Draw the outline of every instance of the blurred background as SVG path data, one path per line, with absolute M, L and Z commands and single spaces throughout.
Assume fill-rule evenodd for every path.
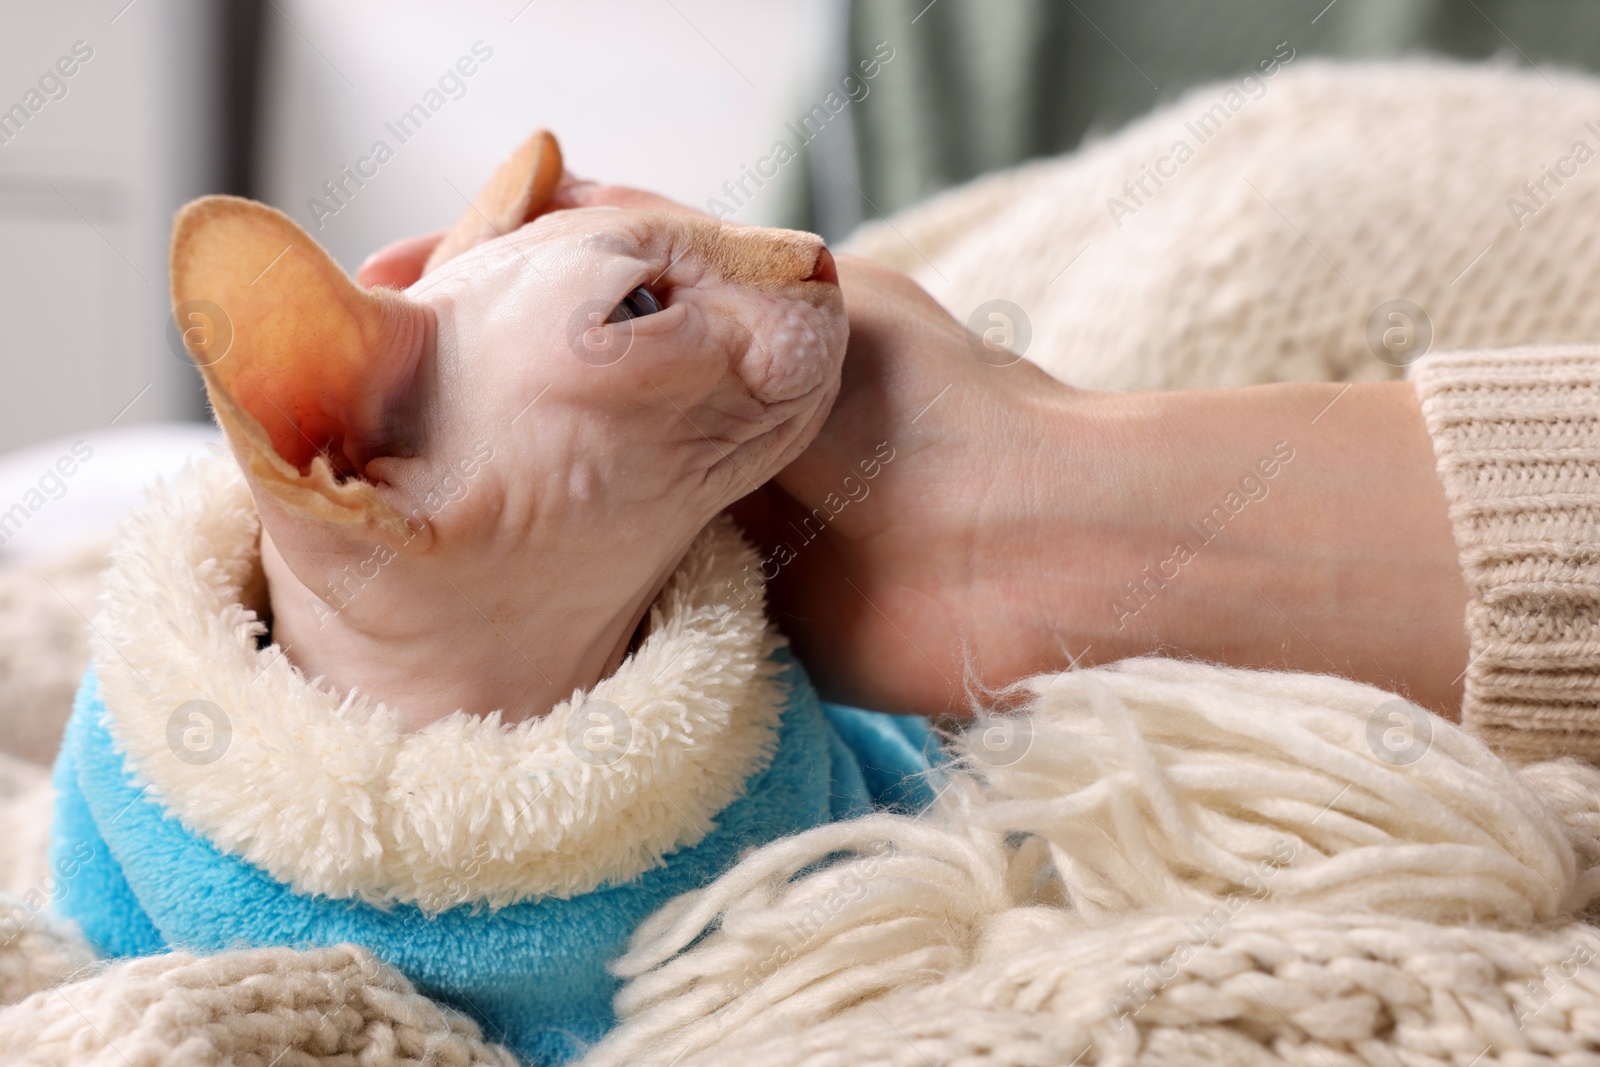
M 864 0 L 458 0 L 448 5 L 368 0 L 72 0 L 54 5 L 0 0 L 0 428 L 0 560 L 44 550 L 132 501 L 151 470 L 169 469 L 211 438 L 198 379 L 168 326 L 164 247 L 173 210 L 207 191 L 251 196 L 277 205 L 309 230 L 348 268 L 393 238 L 448 225 L 499 159 L 538 125 L 556 130 L 574 172 L 650 188 L 739 221 L 815 229 L 830 240 L 977 174 L 1073 149 L 1205 81 L 1241 74 L 1286 38 L 1300 54 L 1378 57 L 1422 53 L 1594 69 L 1600 62 L 1600 8 L 1581 0 Z M 95 458 L 73 464 L 73 492 L 5 523 L 52 465 L 80 440 Z M 795 151 L 793 160 L 774 161 L 778 141 Z

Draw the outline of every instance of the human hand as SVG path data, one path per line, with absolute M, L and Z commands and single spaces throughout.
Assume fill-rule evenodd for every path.
M 763 571 L 774 616 L 827 697 L 883 710 L 937 714 L 965 710 L 967 683 L 1004 684 L 1066 659 L 1067 634 L 1045 622 L 1022 567 L 1036 562 L 1058 571 L 1071 559 L 1064 536 L 1036 544 L 1028 559 L 1007 560 L 1011 539 L 1048 533 L 1048 516 L 1029 512 L 1030 487 L 1045 479 L 1063 499 L 1077 476 L 1078 458 L 1065 452 L 1040 465 L 1036 443 L 1053 425 L 1061 388 L 1030 363 L 996 367 L 975 357 L 969 333 L 916 284 L 902 274 L 863 259 L 840 255 L 838 263 L 851 328 L 840 394 L 815 443 L 772 482 L 736 505 L 732 512 L 762 548 Z
M 967 712 L 985 693 L 1036 673 L 1159 651 L 1234 665 L 1338 673 L 1397 691 L 1450 718 L 1458 715 L 1467 644 L 1463 623 L 1466 597 L 1430 443 L 1409 383 L 1269 385 L 1225 390 L 1134 394 L 1094 393 L 1065 387 L 1024 361 L 997 367 L 967 331 L 906 277 L 862 260 L 841 256 L 838 263 L 851 327 L 841 392 L 817 440 L 773 482 L 737 505 L 734 512 L 761 545 L 773 614 L 828 697 L 869 707 L 933 714 Z

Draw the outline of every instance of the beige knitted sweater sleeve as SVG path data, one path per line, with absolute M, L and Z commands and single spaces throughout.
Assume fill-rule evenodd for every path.
M 1527 760 L 1567 754 L 1600 761 L 1600 347 L 1533 347 L 1431 355 L 1414 364 L 1411 373 L 1434 446 L 1470 598 L 1466 621 L 1472 650 L 1465 677 L 1463 723 L 1508 757 Z

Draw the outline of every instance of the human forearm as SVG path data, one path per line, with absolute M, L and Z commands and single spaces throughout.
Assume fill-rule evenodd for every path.
M 1155 394 L 1066 394 L 1062 399 L 1055 449 L 1078 452 L 1098 437 L 1100 458 L 1074 492 L 1078 517 L 1065 517 L 1064 543 L 1089 556 L 1069 579 L 1036 586 L 1041 621 L 1070 611 L 1088 624 L 1077 628 L 1093 663 L 1158 650 L 1233 664 L 1339 673 L 1405 693 L 1421 705 L 1453 717 L 1459 712 L 1461 672 L 1467 660 L 1466 594 L 1430 444 L 1412 388 L 1404 382 L 1345 385 L 1298 384 Z

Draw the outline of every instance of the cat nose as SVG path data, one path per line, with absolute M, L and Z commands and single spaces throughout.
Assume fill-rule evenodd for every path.
M 835 261 L 828 249 L 824 246 L 819 249 L 810 274 L 803 280 L 835 285 L 839 285 L 839 279 Z

